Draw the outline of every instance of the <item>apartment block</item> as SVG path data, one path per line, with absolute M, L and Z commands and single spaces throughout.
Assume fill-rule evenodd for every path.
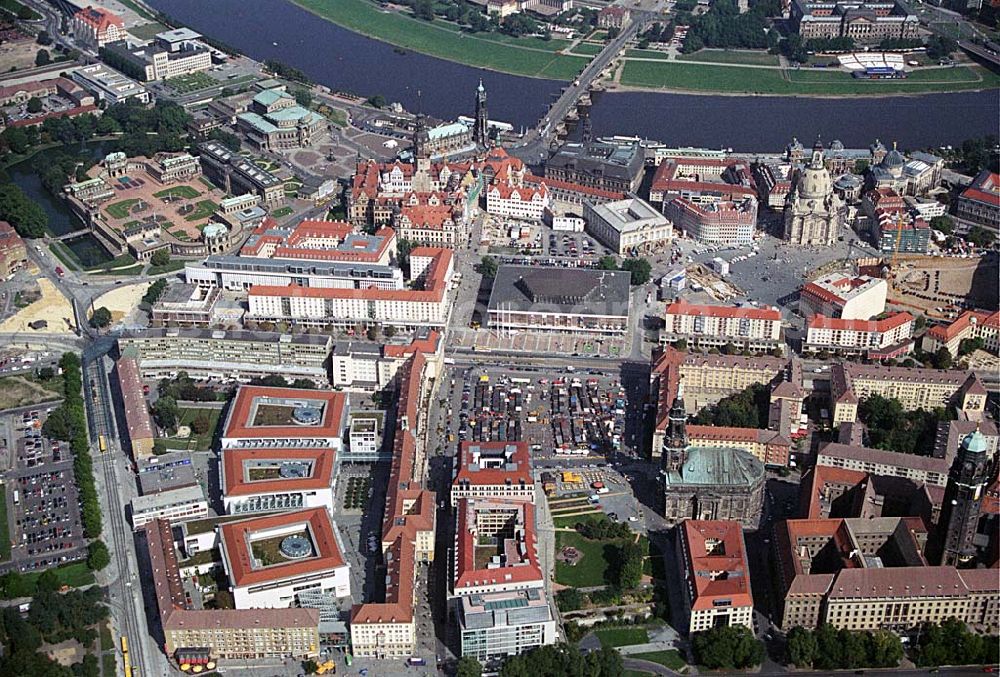
M 885 280 L 864 276 L 851 276 L 838 273 L 831 273 L 808 283 L 801 289 L 799 303 L 800 312 L 807 318 L 817 314 L 837 319 L 853 319 L 868 320 L 884 311 L 888 290 L 888 286 Z
M 871 359 L 881 359 L 894 358 L 907 354 L 912 350 L 913 316 L 906 312 L 897 312 L 877 320 L 848 320 L 815 315 L 807 320 L 807 334 L 802 350 L 814 353 L 824 351 L 832 352 L 842 355 L 861 355 Z
M 781 312 L 774 308 L 737 307 L 691 304 L 685 301 L 677 301 L 667 306 L 665 314 L 666 327 L 661 333 L 661 341 L 671 343 L 684 339 L 691 347 L 721 347 L 731 343 L 740 349 L 766 351 L 779 347 L 781 340 Z
M 829 443 L 822 447 L 817 454 L 816 465 L 843 468 L 878 475 L 887 475 L 907 478 L 915 482 L 944 487 L 947 482 L 949 464 L 947 459 L 837 443 Z
M 744 449 L 768 466 L 787 466 L 789 461 L 791 442 L 777 431 L 761 429 L 717 426 L 705 426 L 688 424 L 686 428 L 689 442 L 692 446 L 705 447 L 730 448 L 735 447 Z
M 981 339 L 986 350 L 996 354 L 1000 349 L 1000 312 L 989 312 L 966 310 L 949 324 L 941 324 L 930 327 L 921 338 L 922 349 L 929 353 L 935 353 L 942 347 L 946 348 L 953 358 L 957 356 L 963 340 Z
M 894 367 L 848 363 L 837 363 L 831 367 L 831 383 L 832 423 L 836 426 L 843 422 L 856 422 L 858 403 L 874 393 L 886 398 L 899 400 L 905 410 L 923 409 L 929 411 L 939 407 L 953 407 L 965 417 L 976 419 L 981 418 L 985 407 L 987 391 L 976 375 L 970 371 L 953 371 L 922 368 Z

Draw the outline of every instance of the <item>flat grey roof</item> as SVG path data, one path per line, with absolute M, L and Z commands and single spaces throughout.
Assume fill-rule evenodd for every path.
M 512 265 L 503 265 L 499 269 L 494 282 L 488 306 L 489 310 L 534 311 L 562 312 L 566 314 L 587 315 L 610 315 L 627 316 L 629 311 L 630 291 L 630 273 L 623 271 L 612 271 Z

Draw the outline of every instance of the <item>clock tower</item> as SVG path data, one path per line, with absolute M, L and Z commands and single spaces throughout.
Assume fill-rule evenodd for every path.
M 975 555 L 974 541 L 984 493 L 988 480 L 989 465 L 986 440 L 980 431 L 976 430 L 965 437 L 962 441 L 950 470 L 938 523 L 938 546 L 941 566 L 959 566 L 973 559 Z

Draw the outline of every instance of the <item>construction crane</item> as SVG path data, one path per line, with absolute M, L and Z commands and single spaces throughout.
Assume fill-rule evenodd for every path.
M 903 227 L 904 223 L 903 218 L 903 212 L 901 208 L 897 213 L 896 241 L 892 261 L 892 266 L 895 273 L 896 265 L 897 267 L 898 256 L 901 243 Z

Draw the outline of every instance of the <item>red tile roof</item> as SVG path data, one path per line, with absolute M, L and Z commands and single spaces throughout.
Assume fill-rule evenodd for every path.
M 723 521 L 686 520 L 681 524 L 687 558 L 686 564 L 691 583 L 694 587 L 692 603 L 692 610 L 711 610 L 717 600 L 728 600 L 729 606 L 736 607 L 753 606 L 750 584 L 750 575 L 741 525 L 736 521 Z M 710 551 L 707 543 L 712 539 L 720 543 Z
M 749 306 L 741 307 L 710 305 L 697 305 L 681 300 L 668 305 L 665 312 L 666 316 L 675 315 L 716 317 L 721 318 L 742 318 L 754 320 L 775 321 L 780 321 L 781 315 L 777 309 L 771 308 L 757 308 Z
M 1000 329 L 1000 312 L 989 313 L 981 311 L 966 310 L 958 318 L 948 325 L 937 325 L 927 330 L 927 334 L 942 343 L 947 343 L 972 326 L 974 320 L 979 326 L 983 326 Z
M 122 396 L 128 434 L 131 441 L 155 439 L 155 435 L 152 421 L 144 394 L 142 381 L 138 363 L 134 358 L 123 357 L 118 360 L 117 365 L 119 385 Z
M 222 453 L 222 488 L 225 496 L 243 496 L 269 493 L 302 491 L 331 488 L 333 482 L 333 469 L 336 453 L 331 449 L 224 449 Z M 302 461 L 311 463 L 311 476 L 298 478 L 294 477 L 269 479 L 256 481 L 248 480 L 245 470 L 248 463 L 257 461 Z
M 344 418 L 347 399 L 343 393 L 334 391 L 243 385 L 238 389 L 226 421 L 223 437 L 236 439 L 341 437 L 344 427 Z M 260 398 L 267 398 L 322 401 L 324 405 L 323 418 L 319 425 L 255 425 L 250 416 L 255 410 L 253 404 Z
M 525 584 L 537 581 L 540 587 L 545 581 L 537 558 L 534 507 L 530 502 L 500 499 L 484 500 L 462 498 L 458 503 L 457 511 L 454 592 L 459 595 L 461 590 L 489 585 L 504 585 Z M 479 544 L 476 526 L 476 510 L 507 510 L 519 512 L 517 526 L 523 529 L 520 540 L 516 534 L 509 547 L 505 547 L 506 561 L 504 566 L 485 568 L 476 568 L 476 548 Z
M 463 441 L 460 446 L 459 467 L 453 485 L 466 484 L 477 486 L 514 484 L 532 486 L 533 480 L 530 464 L 529 448 L 527 442 L 481 442 Z M 510 468 L 481 468 L 477 470 L 471 470 L 474 451 L 486 452 L 483 456 L 490 458 L 503 458 L 503 452 L 509 447 L 513 447 L 513 452 L 509 460 Z
M 103 7 L 87 7 L 74 14 L 74 18 L 83 22 L 89 25 L 95 29 L 97 33 L 102 33 L 106 31 L 109 26 L 113 25 L 123 29 L 125 25 L 123 19 Z
M 820 315 L 816 315 L 808 320 L 808 329 L 825 329 L 874 333 L 883 333 L 897 328 L 914 320 L 913 316 L 907 312 L 897 312 L 879 320 L 848 320 Z
M 336 541 L 330 516 L 324 508 L 312 508 L 225 523 L 220 526 L 220 544 L 234 588 L 287 580 L 344 566 L 345 562 Z M 297 525 L 307 526 L 314 550 L 313 556 L 300 560 L 290 560 L 286 562 L 263 567 L 254 567 L 250 541 L 258 532 Z

